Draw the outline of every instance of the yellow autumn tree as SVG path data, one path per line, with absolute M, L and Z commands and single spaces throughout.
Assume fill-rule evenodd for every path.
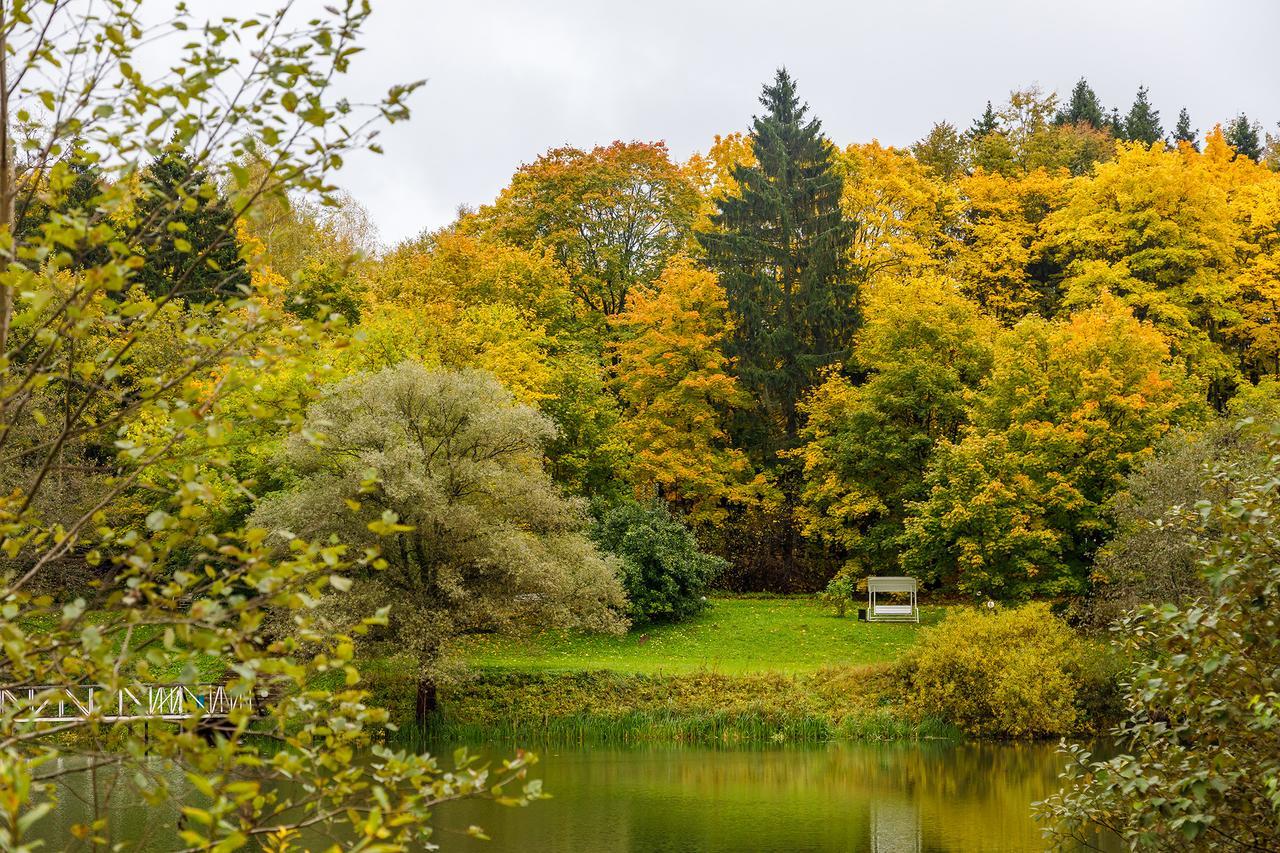
M 692 232 L 712 230 L 711 216 L 717 211 L 717 200 L 737 193 L 738 183 L 733 173 L 737 166 L 751 166 L 756 164 L 749 137 L 739 131 L 725 135 L 716 134 L 713 142 L 706 153 L 694 153 L 682 167 L 688 179 L 698 191 L 700 201 Z M 697 242 L 693 241 L 692 250 L 698 251 Z
M 725 427 L 726 412 L 749 402 L 729 372 L 730 364 L 721 347 L 727 328 L 725 295 L 715 276 L 681 257 L 669 264 L 650 291 L 636 293 L 629 308 L 614 320 L 620 338 L 614 346 L 616 388 L 624 407 L 623 429 L 635 453 L 632 471 L 639 496 L 658 496 L 700 522 L 717 523 L 725 519 L 727 503 L 749 499 L 754 475 L 745 454 L 731 447 Z
M 365 287 L 370 303 L 382 305 L 420 306 L 445 301 L 472 304 L 484 303 L 509 305 L 528 321 L 546 327 L 551 334 L 580 330 L 583 313 L 570 292 L 567 272 L 551 257 L 549 250 L 530 250 L 504 243 L 485 240 L 454 229 L 444 229 L 401 244 L 381 258 L 379 263 L 369 270 Z
M 1045 221 L 1045 242 L 1062 269 L 1061 287 L 1065 304 L 1073 309 L 1094 304 L 1104 290 L 1122 299 L 1140 319 L 1150 321 L 1168 336 L 1175 354 L 1187 359 L 1217 402 L 1224 400 L 1239 377 L 1240 360 L 1230 349 L 1241 321 L 1239 268 L 1244 234 L 1233 201 L 1241 187 L 1245 163 L 1232 161 L 1220 142 L 1211 138 L 1204 155 L 1185 145 L 1172 152 L 1162 144 L 1119 143 L 1115 160 L 1098 165 L 1093 176 L 1072 182 L 1065 204 Z
M 1236 231 L 1234 279 L 1238 320 L 1233 327 L 1225 331 L 1229 349 L 1238 357 L 1240 369 L 1245 378 L 1255 383 L 1266 377 L 1280 375 L 1280 173 L 1247 157 L 1240 157 L 1228 144 L 1219 125 L 1206 138 L 1203 154 L 1196 156 L 1194 150 L 1183 149 L 1184 156 L 1197 160 L 1199 165 L 1226 193 L 1228 210 Z
M 954 188 L 931 174 L 930 169 L 907 151 L 883 146 L 877 141 L 865 144 L 852 144 L 839 153 L 837 162 L 843 178 L 842 206 L 846 215 L 857 224 L 851 259 L 854 268 L 870 285 L 878 277 L 887 273 L 911 275 L 936 267 L 951 249 L 950 226 L 958 210 Z
M 1124 485 L 1124 477 L 1151 454 L 1171 426 L 1196 424 L 1205 411 L 1179 360 L 1171 357 L 1165 336 L 1151 324 L 1139 321 L 1121 300 L 1103 292 L 1094 305 L 1059 321 L 1030 316 L 996 338 L 992 372 L 977 393 L 969 413 L 970 424 L 955 442 L 943 440 L 936 447 L 924 476 L 923 499 L 912 505 L 905 527 L 902 565 L 908 572 L 941 581 L 970 595 L 1002 598 L 1083 593 L 1093 555 L 1114 529 L 1112 499 Z
M 1044 219 L 1060 205 L 1070 179 L 1065 172 L 1039 169 L 1013 177 L 980 169 L 956 183 L 963 208 L 957 229 L 958 235 L 949 271 L 961 285 L 961 291 L 984 307 L 993 317 L 1009 324 L 1032 312 L 1050 316 L 1057 308 L 1055 268 L 1046 260 L 1043 243 Z

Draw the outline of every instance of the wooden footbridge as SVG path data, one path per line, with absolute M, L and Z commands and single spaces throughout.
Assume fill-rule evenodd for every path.
M 193 718 L 205 718 L 209 721 L 227 717 L 232 710 L 242 707 L 253 708 L 253 697 L 232 694 L 221 684 L 144 684 L 126 688 L 110 689 L 97 685 L 58 686 L 54 685 L 0 688 L 0 718 L 9 717 L 17 723 L 68 722 L 80 720 L 98 720 L 104 722 L 163 720 L 179 721 Z

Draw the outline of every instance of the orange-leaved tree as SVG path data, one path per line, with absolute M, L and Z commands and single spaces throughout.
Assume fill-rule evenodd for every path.
M 525 248 L 546 246 L 568 272 L 572 292 L 587 308 L 608 316 L 624 311 L 632 288 L 653 281 L 670 257 L 686 245 L 699 204 L 698 191 L 679 166 L 670 159 L 664 143 L 618 142 L 585 151 L 570 147 L 554 148 L 522 167 L 496 201 L 466 220 L 466 227 Z
M 673 259 L 650 292 L 636 293 L 629 308 L 615 319 L 620 339 L 614 346 L 616 387 L 625 408 L 624 430 L 636 453 L 632 470 L 640 491 L 661 497 L 700 521 L 717 522 L 726 516 L 726 502 L 746 499 L 754 476 L 745 454 L 731 447 L 724 423 L 729 410 L 749 402 L 729 370 L 730 364 L 721 347 L 727 328 L 725 295 L 715 276 L 683 258 Z

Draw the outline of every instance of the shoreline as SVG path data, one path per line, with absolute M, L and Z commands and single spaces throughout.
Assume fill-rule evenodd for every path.
M 413 721 L 414 686 L 410 680 L 385 673 L 369 674 L 367 686 L 374 701 L 389 709 L 399 732 L 391 738 L 398 743 L 506 741 L 553 745 L 608 745 L 675 744 L 710 746 L 760 746 L 851 741 L 919 741 L 936 740 L 1010 742 L 1003 738 L 976 738 L 940 718 L 915 716 L 904 703 L 894 663 L 851 667 L 834 667 L 807 674 L 727 674 L 710 671 L 675 674 L 625 674 L 604 670 L 524 671 L 494 668 L 473 669 L 454 682 L 440 686 L 441 707 L 425 732 Z M 1089 734 L 1094 728 L 1088 720 L 1077 734 Z

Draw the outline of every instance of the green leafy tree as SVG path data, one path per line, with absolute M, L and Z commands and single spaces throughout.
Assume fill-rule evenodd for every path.
M 1199 136 L 1199 128 L 1192 128 L 1189 112 L 1184 106 L 1179 113 L 1172 137 L 1175 146 L 1179 143 L 1187 143 L 1196 151 L 1200 151 Z
M 583 507 L 563 497 L 542 466 L 542 448 L 555 431 L 551 422 L 531 407 L 519 404 L 491 375 L 476 371 L 430 371 L 415 362 L 406 362 L 373 374 L 357 374 L 333 386 L 308 411 L 304 430 L 288 439 L 283 456 L 297 481 L 294 489 L 265 498 L 252 520 L 255 526 L 321 540 L 334 536 L 350 545 L 373 548 L 387 535 L 380 570 L 356 574 L 349 594 L 331 596 L 322 611 L 339 632 L 373 614 L 385 613 L 386 625 L 367 634 L 362 641 L 387 655 L 406 657 L 418 674 L 417 720 L 424 725 L 436 707 L 436 685 L 448 641 L 463 634 L 514 629 L 535 624 L 621 631 L 623 624 L 615 613 L 626 605 L 614 566 L 597 553 L 587 537 Z
M 1196 508 L 1203 501 L 1221 503 L 1231 492 L 1231 483 L 1205 476 L 1211 468 L 1229 466 L 1236 470 L 1260 472 L 1272 464 L 1267 438 L 1271 425 L 1280 420 L 1280 388 L 1273 379 L 1254 387 L 1245 388 L 1229 403 L 1228 412 L 1201 430 L 1179 430 L 1160 443 L 1155 455 L 1133 471 L 1113 502 L 1117 534 L 1099 553 L 1092 572 L 1093 590 L 1085 608 L 1088 618 L 1102 628 L 1144 604 L 1187 606 L 1208 591 L 1199 568 L 1196 540 L 1202 522 Z
M 993 372 L 976 397 L 970 426 L 957 442 L 942 442 L 933 455 L 926 477 L 926 498 L 911 507 L 902 562 L 909 572 L 940 580 L 968 594 L 1001 598 L 1085 592 L 1091 558 L 1113 529 L 1110 503 L 1130 470 L 1146 458 L 1171 425 L 1198 416 L 1201 410 L 1180 366 L 1173 362 L 1161 333 L 1138 321 L 1117 298 L 1105 297 L 1098 306 L 1056 323 L 1028 317 L 997 340 Z
M 595 526 L 593 536 L 600 547 L 620 558 L 622 575 L 632 620 L 637 624 L 680 621 L 706 610 L 708 587 L 728 564 L 723 559 L 700 551 L 691 529 L 662 503 L 641 504 L 634 501 L 624 501 L 607 511 Z
M 1259 161 L 1263 152 L 1260 124 L 1250 120 L 1246 114 L 1240 113 L 1228 123 L 1225 133 L 1226 141 L 1237 154 Z
M 568 353 L 554 360 L 554 376 L 548 388 L 550 396 L 539 404 L 540 410 L 554 421 L 557 430 L 545 447 L 550 472 L 557 483 L 569 494 L 593 499 L 615 500 L 629 492 L 630 466 L 634 455 L 622 425 L 623 415 L 618 399 L 610 390 L 605 368 L 593 354 Z
M 940 122 L 935 124 L 928 135 L 911 146 L 911 152 L 917 160 L 929 167 L 935 175 L 945 181 L 949 181 L 963 173 L 967 159 L 966 142 L 955 126 L 947 122 Z
M 1123 140 L 1127 140 L 1127 133 L 1124 118 L 1117 107 L 1113 107 L 1107 118 L 1107 129 L 1115 139 Z
M 868 378 L 858 386 L 840 374 L 833 374 L 806 399 L 805 445 L 795 453 L 804 464 L 804 488 L 798 514 L 806 534 L 840 551 L 847 559 L 845 571 L 859 577 L 896 565 L 907 503 L 925 498 L 923 472 L 937 441 L 956 438 L 967 419 L 968 397 L 990 370 L 995 325 L 945 280 L 924 278 L 879 287 L 867 307 L 867 324 L 857 334 L 853 355 L 855 369 Z
M 1160 123 L 1158 110 L 1154 109 L 1149 100 L 1147 87 L 1139 86 L 1134 102 L 1125 118 L 1123 138 L 1129 141 L 1140 142 L 1145 145 L 1151 145 L 1164 139 L 1164 133 Z
M 1067 105 L 1059 111 L 1054 120 L 1059 124 L 1071 124 L 1086 123 L 1097 129 L 1104 129 L 1106 125 L 1106 113 L 1096 93 L 1083 77 L 1075 84 Z
M 1280 592 L 1280 539 L 1274 519 L 1280 510 L 1274 466 L 1280 445 L 1273 437 L 1269 443 L 1270 466 L 1223 464 L 1203 472 L 1222 486 L 1219 498 L 1198 503 L 1196 545 L 1207 594 L 1187 603 L 1144 606 L 1123 621 L 1116 636 L 1125 654 L 1138 661 L 1137 669 L 1124 683 L 1127 717 L 1113 733 L 1120 754 L 1098 761 L 1081 745 L 1070 745 L 1062 792 L 1038 805 L 1039 816 L 1063 847 L 1103 830 L 1118 836 L 1132 850 L 1271 850 L 1280 846 L 1280 693 L 1280 636 L 1274 603 Z
M 164 296 L 200 303 L 242 294 L 249 286 L 249 271 L 243 258 L 235 224 L 236 215 L 204 168 L 175 141 L 154 159 L 142 175 L 142 190 L 134 216 L 141 229 L 137 242 L 144 261 L 137 278 L 150 295 L 157 297 Z M 149 225 L 166 212 L 176 210 L 177 214 L 160 233 Z
M 335 258 L 312 261 L 297 272 L 293 281 L 286 291 L 286 307 L 294 313 L 307 318 L 327 318 L 335 315 L 343 317 L 348 324 L 353 326 L 359 323 L 363 301 L 360 282 L 353 273 L 351 265 Z
M 50 167 L 43 179 L 44 187 L 34 186 L 35 173 L 25 174 L 23 169 L 15 169 L 16 195 L 15 201 L 16 217 L 13 231 L 16 239 L 33 239 L 38 231 L 56 216 L 88 217 L 92 215 L 91 207 L 100 194 L 103 174 L 91 155 L 73 142 L 72 152 Z M 81 267 L 103 262 L 107 256 L 102 247 L 82 240 L 72 248 L 72 265 Z
M 799 401 L 824 368 L 841 360 L 859 320 L 856 280 L 845 262 L 855 228 L 843 215 L 840 204 L 843 185 L 831 145 L 822 134 L 820 121 L 806 118 L 808 109 L 798 98 L 794 81 L 783 68 L 759 98 L 766 112 L 754 120 L 751 141 L 755 164 L 736 166 L 733 172 L 739 193 L 720 199 L 718 212 L 710 218 L 716 230 L 698 233 L 710 266 L 717 272 L 724 288 L 733 325 L 727 348 L 743 386 L 755 397 L 768 424 L 757 449 L 767 461 L 777 449 L 792 445 L 799 427 Z

